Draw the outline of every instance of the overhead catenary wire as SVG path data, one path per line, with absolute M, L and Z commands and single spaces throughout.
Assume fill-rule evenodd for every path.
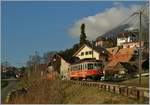
M 117 28 L 123 25 L 130 23 L 130 21 L 135 18 L 132 17 L 136 16 L 136 13 L 140 11 L 144 11 L 145 9 L 149 4 L 149 2 L 145 2 L 147 3 L 144 5 L 139 9 L 134 11 L 125 19 L 121 22 L 114 28 L 112 30 Z M 129 20 L 130 18 L 131 20 Z M 138 20 L 137 19 L 137 21 L 138 21 Z

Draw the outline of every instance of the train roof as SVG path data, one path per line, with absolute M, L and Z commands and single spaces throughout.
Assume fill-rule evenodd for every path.
M 86 59 L 82 59 L 77 61 L 71 64 L 77 64 L 87 62 L 103 62 L 99 60 L 97 60 L 94 58 L 84 58 Z

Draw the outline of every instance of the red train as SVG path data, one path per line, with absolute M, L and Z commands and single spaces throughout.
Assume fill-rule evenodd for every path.
M 100 60 L 90 59 L 83 59 L 85 60 L 81 60 L 71 65 L 70 66 L 69 71 L 69 75 L 70 79 L 76 79 L 81 80 L 85 79 L 100 80 L 101 76 L 103 76 L 103 67 L 104 67 L 102 63 L 103 62 L 98 61 Z

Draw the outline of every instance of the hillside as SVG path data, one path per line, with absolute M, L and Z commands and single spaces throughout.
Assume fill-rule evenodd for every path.
M 124 104 L 130 104 L 135 103 L 133 104 L 142 103 L 147 103 L 144 101 L 136 100 L 117 94 L 111 93 L 113 92 L 109 92 L 102 90 L 97 89 L 99 88 L 94 87 L 82 86 L 78 84 L 71 84 L 70 82 L 64 81 L 57 79 L 53 80 L 49 80 L 41 78 L 38 78 L 41 76 L 36 76 L 38 75 L 30 77 L 29 78 L 25 77 L 22 79 L 18 88 L 23 88 L 23 87 L 27 88 L 27 92 L 23 93 L 19 92 L 16 94 L 12 94 L 12 95 L 9 102 L 11 104 L 34 104 L 109 104 L 107 103 L 113 104 L 117 103 Z

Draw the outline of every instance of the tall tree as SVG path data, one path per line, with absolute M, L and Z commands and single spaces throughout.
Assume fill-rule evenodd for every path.
M 36 64 L 40 64 L 41 62 L 41 58 L 37 51 L 35 51 L 35 54 L 30 56 L 29 55 L 29 59 L 26 63 L 28 67 L 32 66 Z
M 48 63 L 51 57 L 53 57 L 54 54 L 58 52 L 55 51 L 51 51 L 44 53 L 42 58 L 44 63 Z
M 85 29 L 85 25 L 86 24 L 82 23 L 81 28 L 80 41 L 80 45 L 82 45 L 86 43 L 87 42 L 86 37 Z

